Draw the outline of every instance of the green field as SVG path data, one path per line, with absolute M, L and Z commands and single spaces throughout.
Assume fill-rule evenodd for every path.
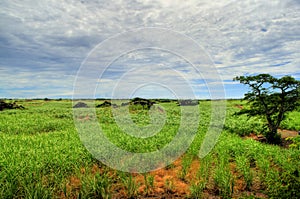
M 294 143 L 289 148 L 262 143 L 255 140 L 242 137 L 251 133 L 258 134 L 262 131 L 264 121 L 259 118 L 248 118 L 244 116 L 233 116 L 245 103 L 238 100 L 230 100 L 226 102 L 227 106 L 226 119 L 223 130 L 215 147 L 205 158 L 199 159 L 198 153 L 209 123 L 211 115 L 211 101 L 200 101 L 199 108 L 200 117 L 199 126 L 196 136 L 186 153 L 173 163 L 162 169 L 142 174 L 130 173 L 118 171 L 106 166 L 92 156 L 82 144 L 74 123 L 73 117 L 72 100 L 20 100 L 16 103 L 24 106 L 25 110 L 5 110 L 0 112 L 0 198 L 206 198 L 210 197 L 223 198 L 300 198 L 300 181 L 299 177 L 300 167 L 300 156 L 299 145 Z M 164 127 L 155 135 L 145 139 L 141 139 L 130 136 L 120 129 L 113 118 L 111 107 L 101 108 L 96 109 L 97 119 L 87 113 L 83 112 L 82 117 L 75 117 L 76 122 L 87 124 L 92 120 L 96 119 L 111 142 L 122 149 L 136 153 L 144 153 L 157 150 L 163 147 L 173 139 L 180 125 L 181 112 L 179 107 L 173 101 L 159 104 L 166 114 Z M 147 110 L 137 108 L 130 111 L 132 119 L 136 125 L 145 126 L 151 121 Z M 282 124 L 282 129 L 295 130 L 300 130 L 300 112 L 295 111 L 289 114 Z M 95 101 L 96 105 L 103 102 Z

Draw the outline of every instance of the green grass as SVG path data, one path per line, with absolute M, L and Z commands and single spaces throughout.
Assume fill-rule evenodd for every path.
M 17 102 L 24 106 L 26 110 L 7 110 L 0 112 L 0 198 L 59 198 L 63 197 L 72 198 L 108 198 L 118 196 L 118 190 L 124 190 L 127 197 L 139 197 L 138 189 L 139 184 L 134 181 L 132 173 L 117 172 L 107 167 L 94 158 L 85 148 L 80 140 L 73 121 L 72 102 L 67 100 L 57 101 L 46 101 L 40 100 L 24 101 Z M 235 105 L 245 103 L 238 101 L 228 101 L 225 126 L 217 144 L 205 159 L 198 159 L 198 153 L 210 120 L 210 101 L 201 101 L 199 109 L 200 113 L 199 127 L 195 138 L 187 152 L 182 158 L 182 170 L 177 174 L 183 181 L 189 183 L 191 192 L 190 198 L 197 197 L 203 197 L 203 193 L 212 193 L 227 198 L 241 196 L 243 191 L 253 193 L 259 192 L 274 198 L 299 198 L 300 183 L 299 179 L 300 153 L 297 147 L 287 149 L 277 146 L 263 144 L 250 139 L 243 139 L 237 135 L 245 135 L 252 132 L 259 132 L 262 127 L 263 121 L 257 119 L 239 118 L 232 115 L 239 110 Z M 97 108 L 97 119 L 100 123 L 105 135 L 112 142 L 122 149 L 134 152 L 147 152 L 154 151 L 163 147 L 173 139 L 180 125 L 181 112 L 178 106 L 172 102 L 160 104 L 165 110 L 165 124 L 159 133 L 146 139 L 141 139 L 127 134 L 116 124 L 112 114 L 111 108 Z M 130 115 L 134 122 L 141 127 L 148 126 L 150 119 L 147 110 L 138 109 L 132 111 Z M 300 124 L 295 118 L 299 117 L 299 112 L 294 112 L 289 114 L 282 124 L 283 128 L 298 130 Z M 194 181 L 189 182 L 187 176 L 191 162 L 197 158 L 201 166 Z M 155 179 L 150 175 L 144 175 L 148 194 L 153 187 Z M 245 186 L 245 190 L 235 190 L 237 180 L 242 180 Z M 170 194 L 174 186 L 172 182 L 167 181 L 166 186 Z M 74 184 L 73 178 L 80 180 L 79 186 Z M 253 186 L 260 184 L 260 190 L 255 190 Z M 88 124 L 89 121 L 81 120 L 82 124 Z M 85 112 L 89 109 L 85 109 L 82 116 L 86 117 Z M 99 170 L 95 175 L 95 168 Z M 87 115 L 90 120 L 92 115 Z
M 51 134 L 23 135 L 9 135 L 1 133 L 0 138 L 1 145 L 0 148 L 0 156 L 1 160 L 0 167 L 1 170 L 0 177 L 2 184 L 0 191 L 1 198 L 5 197 L 9 198 L 16 195 L 23 196 L 29 196 L 37 193 L 31 193 L 36 189 L 40 191 L 42 195 L 51 197 L 53 193 L 60 189 L 61 189 L 61 183 L 79 168 L 92 162 L 92 158 L 82 145 L 74 131 L 65 131 L 63 132 L 51 132 Z
M 298 111 L 295 111 L 291 112 L 287 114 L 287 118 L 282 122 L 281 127 L 281 128 L 286 129 L 300 131 L 300 124 L 299 120 L 300 116 L 300 112 Z

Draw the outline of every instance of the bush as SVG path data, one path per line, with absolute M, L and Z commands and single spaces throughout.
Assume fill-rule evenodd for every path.
M 75 108 L 88 108 L 88 105 L 86 103 L 82 102 L 78 102 L 77 104 L 72 107 Z
M 1 111 L 5 109 L 23 109 L 25 108 L 21 105 L 18 105 L 14 102 L 5 102 L 4 100 L 0 100 L 0 111 Z
M 108 101 L 104 101 L 103 103 L 96 106 L 98 108 L 111 107 L 111 106 L 115 108 L 119 107 L 115 104 L 112 104 L 112 103 Z
M 261 134 L 264 132 L 263 123 L 259 118 L 250 118 L 244 115 L 238 117 L 236 116 L 227 117 L 224 127 L 224 129 L 228 130 L 229 132 L 237 134 L 240 136 L 246 136 L 251 134 L 252 133 L 257 134 Z
M 296 136 L 298 137 L 289 137 L 285 139 L 288 140 L 289 142 L 289 140 L 293 142 L 289 145 L 289 148 L 292 148 L 300 150 L 300 136 Z

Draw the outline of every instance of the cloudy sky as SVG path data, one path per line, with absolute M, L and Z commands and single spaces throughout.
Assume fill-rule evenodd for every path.
M 31 1 L 6 0 L 0 2 L 0 98 L 71 98 L 75 90 L 76 96 L 125 98 L 134 96 L 149 97 L 181 97 L 212 98 L 216 97 L 241 98 L 247 88 L 232 80 L 235 76 L 268 73 L 276 76 L 291 75 L 300 80 L 300 4 L 298 0 L 251 0 L 222 0 L 218 1 L 198 0 L 181 1 L 171 0 L 152 1 L 148 0 L 123 1 L 91 0 L 49 0 Z

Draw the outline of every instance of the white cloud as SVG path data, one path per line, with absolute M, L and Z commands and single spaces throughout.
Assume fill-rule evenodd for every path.
M 74 78 L 67 75 L 75 75 L 81 63 L 88 54 L 97 44 L 114 35 L 137 28 L 148 27 L 156 27 L 169 29 L 188 36 L 200 45 L 211 58 L 224 80 L 228 81 L 238 75 L 261 73 L 270 73 L 276 75 L 292 75 L 299 78 L 300 50 L 300 3 L 296 0 L 254 1 L 224 0 L 211 2 L 202 0 L 176 1 L 163 0 L 159 1 L 138 0 L 132 1 L 100 1 L 70 0 L 60 1 L 56 0 L 46 1 L 20 1 L 13 0 L 0 2 L 0 56 L 1 86 L 5 86 L 6 92 L 0 95 L 16 96 L 13 92 L 22 93 L 22 85 L 34 85 L 33 92 L 49 95 L 43 88 L 46 83 L 59 95 L 63 93 L 71 93 Z M 176 77 L 165 68 L 167 62 L 179 71 L 183 72 L 196 88 L 198 75 L 190 68 L 181 63 L 180 59 L 173 56 L 169 56 L 164 52 L 160 55 L 152 55 L 151 59 L 144 54 L 133 52 L 123 57 L 123 67 L 116 67 L 108 73 L 104 80 L 108 90 L 111 89 L 109 82 L 113 82 L 126 68 L 126 62 L 128 67 L 145 67 L 144 72 L 150 69 L 153 76 L 163 78 L 171 83 L 175 83 Z M 173 37 L 163 39 L 162 43 L 176 45 L 178 41 Z M 44 86 L 35 86 L 31 79 L 40 75 L 38 83 Z M 152 67 L 148 63 L 161 64 L 164 59 L 164 65 Z M 56 88 L 57 85 L 67 85 L 68 89 Z M 189 46 L 181 46 L 188 53 Z M 98 58 L 95 67 L 101 67 Z M 115 48 L 111 45 L 111 49 L 107 49 L 108 54 Z M 151 75 L 143 81 L 151 81 Z M 22 71 L 13 74 L 12 71 Z M 139 79 L 132 78 L 138 83 Z

